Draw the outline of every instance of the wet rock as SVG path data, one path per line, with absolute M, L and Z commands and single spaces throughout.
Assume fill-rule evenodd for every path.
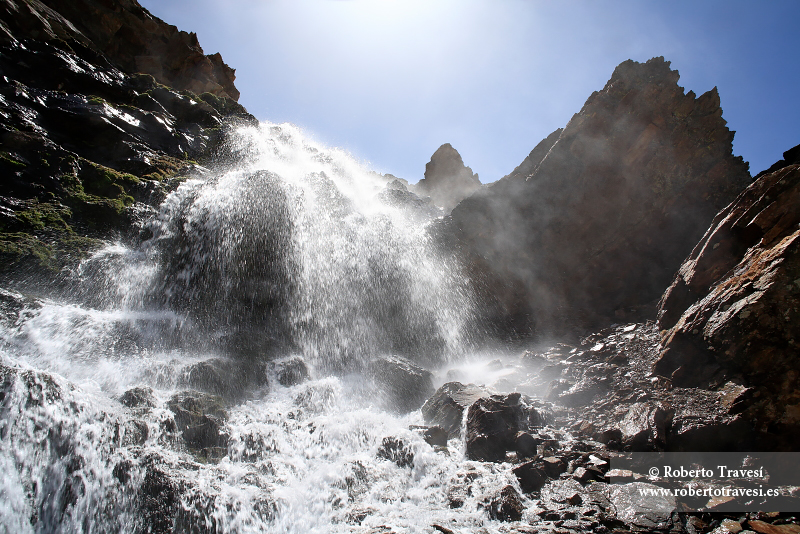
M 449 438 L 460 436 L 463 417 L 465 410 L 476 401 L 488 394 L 484 389 L 472 384 L 465 385 L 458 382 L 448 382 L 439 388 L 433 396 L 425 402 L 421 410 L 426 423 L 440 426 L 448 432 Z
M 232 400 L 241 398 L 249 388 L 266 383 L 265 377 L 256 367 L 237 361 L 219 358 L 214 358 L 193 364 L 182 370 L 181 374 L 178 379 L 178 386 L 204 392 Z
M 401 439 L 393 437 L 387 437 L 382 440 L 381 445 L 378 450 L 377 456 L 395 463 L 400 467 L 413 467 L 414 458 L 414 454 L 410 447 Z
M 389 408 L 400 413 L 406 413 L 420 408 L 435 391 L 433 385 L 431 373 L 404 358 L 396 356 L 383 356 L 370 361 L 368 368 L 371 378 L 381 387 Z
M 576 468 L 572 474 L 573 479 L 584 485 L 594 481 L 604 481 L 605 479 L 603 472 L 599 469 L 590 467 L 588 468 L 582 466 Z
M 433 426 L 424 430 L 423 435 L 424 440 L 430 445 L 433 446 L 446 447 L 448 440 L 448 432 L 443 428 L 439 426 Z
M 621 439 L 624 446 L 634 451 L 653 450 L 661 450 L 665 446 L 667 437 L 667 425 L 671 423 L 671 414 L 661 406 L 654 406 L 648 403 L 635 403 L 630 407 L 620 423 Z
M 202 455 L 211 459 L 224 455 L 227 451 L 228 436 L 222 428 L 227 418 L 227 414 L 222 405 L 222 400 L 218 397 L 195 391 L 185 391 L 175 394 L 167 403 L 167 407 L 173 412 L 177 430 L 180 431 L 187 446 L 191 449 L 197 450 Z
M 521 459 L 534 457 L 537 453 L 537 448 L 541 441 L 530 434 L 526 432 L 518 432 L 515 438 L 514 449 L 517 454 L 517 457 Z
M 284 386 L 292 386 L 301 383 L 309 378 L 309 370 L 304 360 L 298 356 L 294 356 L 289 358 L 272 362 L 278 383 Z
M 554 457 L 546 457 L 541 459 L 541 464 L 546 474 L 551 478 L 557 478 L 562 473 L 566 471 L 567 467 L 566 463 L 560 458 Z
M 506 485 L 500 492 L 490 503 L 488 508 L 489 518 L 501 521 L 517 521 L 521 520 L 524 509 L 521 498 L 515 489 L 510 485 Z
M 748 525 L 750 529 L 761 534 L 800 534 L 800 525 L 796 524 L 785 524 L 781 525 L 777 524 L 772 524 L 757 520 L 749 520 Z
M 628 525 L 631 529 L 648 531 L 661 530 L 669 530 L 676 523 L 677 515 L 677 503 L 675 498 L 659 494 L 659 487 L 639 481 L 627 484 L 617 485 L 604 485 L 604 491 L 613 508 L 613 514 L 614 518 Z M 654 495 L 641 495 L 647 491 L 653 491 Z
M 371 507 L 356 507 L 349 511 L 346 517 L 346 522 L 349 524 L 361 525 L 362 522 L 369 516 L 374 514 L 378 511 Z
M 178 483 L 164 471 L 155 465 L 150 464 L 146 468 L 145 473 L 138 497 L 144 532 L 171 532 L 173 527 L 180 503 L 180 488 Z
M 18 39 L 32 36 L 42 41 L 48 41 L 68 47 L 71 42 L 75 48 L 89 48 L 96 54 L 103 54 L 127 72 L 142 72 L 152 75 L 162 84 L 199 93 L 208 92 L 219 97 L 227 97 L 237 101 L 239 94 L 233 83 L 235 78 L 234 71 L 223 62 L 220 54 L 204 55 L 195 34 L 183 32 L 153 16 L 136 3 L 120 3 L 112 4 L 95 0 L 77 0 L 72 2 L 33 2 L 25 5 L 24 9 L 0 12 L 7 30 Z
M 720 523 L 719 528 L 724 529 L 724 531 L 716 534 L 739 534 L 743 529 L 743 528 L 740 522 L 729 519 L 723 519 Z
M 608 390 L 608 384 L 606 379 L 599 380 L 585 380 L 576 384 L 566 391 L 557 396 L 557 401 L 566 406 L 572 407 L 585 406 L 598 396 Z
M 123 423 L 119 429 L 119 442 L 123 447 L 128 446 L 140 446 L 145 443 L 149 436 L 149 428 L 146 422 L 139 420 L 128 420 Z
M 470 406 L 467 414 L 466 433 L 466 454 L 469 459 L 483 461 L 500 462 L 505 461 L 507 451 L 514 450 L 517 432 L 526 426 L 526 413 L 520 403 L 520 393 L 513 393 L 505 396 L 497 395 L 480 398 Z
M 548 479 L 548 476 L 541 462 L 532 461 L 528 461 L 512 469 L 513 473 L 517 478 L 524 493 L 530 493 L 538 491 L 542 488 Z
M 152 388 L 145 386 L 131 388 L 124 392 L 119 399 L 120 403 L 130 408 L 152 408 L 157 405 Z

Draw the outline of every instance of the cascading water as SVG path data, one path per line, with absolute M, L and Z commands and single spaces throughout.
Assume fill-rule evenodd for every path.
M 142 228 L 143 241 L 135 248 L 109 244 L 75 271 L 75 297 L 71 303 L 29 300 L 3 293 L 5 315 L 0 322 L 3 392 L 0 432 L 0 465 L 6 474 L 0 484 L 0 525 L 10 532 L 347 532 L 390 524 L 398 532 L 427 531 L 434 522 L 467 529 L 489 522 L 481 505 L 484 493 L 515 481 L 488 464 L 469 464 L 482 475 L 459 511 L 451 511 L 447 495 L 470 475 L 457 445 L 448 454 L 436 452 L 408 427 L 421 422 L 419 411 L 403 416 L 385 412 L 360 373 L 374 357 L 394 353 L 430 367 L 469 352 L 472 302 L 468 284 L 452 260 L 438 255 L 428 241 L 425 225 L 436 209 L 400 189 L 387 188 L 385 177 L 364 169 L 346 154 L 315 145 L 291 125 L 263 125 L 238 131 L 230 141 L 238 165 L 223 172 L 205 174 L 182 184 Z M 204 428 L 215 428 L 227 439 L 196 446 L 175 426 L 191 409 L 175 400 L 176 392 L 197 387 L 224 397 L 197 397 L 222 416 L 203 419 Z M 312 370 L 310 380 L 279 385 L 274 362 L 300 355 Z M 414 459 L 411 465 L 399 465 L 376 454 L 387 436 L 401 440 Z

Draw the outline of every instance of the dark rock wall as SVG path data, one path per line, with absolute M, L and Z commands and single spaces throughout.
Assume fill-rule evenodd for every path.
M 677 85 L 678 76 L 661 57 L 642 63 L 627 61 L 618 66 L 603 90 L 593 94 L 565 128 L 546 138 L 512 174 L 461 202 L 437 230 L 440 238 L 465 256 L 471 276 L 477 280 L 485 300 L 485 320 L 505 335 L 558 334 L 637 317 L 643 305 L 654 304 L 719 209 L 727 205 L 750 181 L 747 164 L 731 154 L 733 134 L 725 125 L 716 88 L 698 97 Z
M 199 95 L 161 85 L 152 75 L 139 73 L 127 59 L 138 41 L 168 43 L 167 34 L 181 36 L 175 29 L 152 17 L 134 1 L 91 2 L 80 0 L 47 4 L 37 1 L 1 0 L 0 5 L 0 123 L 0 253 L 0 281 L 7 284 L 37 285 L 50 292 L 60 280 L 60 270 L 102 243 L 98 239 L 135 237 L 137 226 L 176 185 L 222 149 L 226 129 L 235 122 L 256 120 L 224 92 L 204 84 L 204 74 L 197 74 L 200 85 L 189 83 L 193 71 L 185 70 L 175 85 L 209 90 Z

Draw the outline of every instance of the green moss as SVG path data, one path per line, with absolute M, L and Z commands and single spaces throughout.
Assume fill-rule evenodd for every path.
M 68 265 L 83 259 L 103 245 L 101 240 L 80 236 L 65 232 L 58 232 L 46 240 L 26 232 L 0 232 L 0 275 L 19 275 L 25 273 L 36 272 L 42 274 L 53 275 Z
M 72 214 L 69 209 L 59 204 L 46 202 L 34 202 L 28 208 L 15 213 L 16 218 L 22 223 L 32 229 L 37 230 L 47 228 L 55 228 L 71 232 L 71 226 L 64 220 L 70 218 Z
M 58 266 L 52 247 L 33 236 L 27 233 L 19 232 L 15 233 L 0 233 L 0 263 L 5 266 L 5 270 L 12 270 L 20 266 L 27 266 L 52 271 L 57 270 Z
M 94 105 L 103 105 L 106 103 L 105 99 L 95 95 L 93 95 L 88 98 L 88 103 Z
M 82 188 L 85 193 L 101 197 L 114 198 L 121 198 L 125 197 L 132 186 L 140 182 L 139 178 L 131 174 L 118 172 L 113 169 L 85 160 L 81 164 L 80 179 L 82 183 Z
M 22 170 L 28 166 L 23 162 L 18 160 L 12 155 L 4 151 L 0 151 L 0 161 L 8 165 L 17 170 Z

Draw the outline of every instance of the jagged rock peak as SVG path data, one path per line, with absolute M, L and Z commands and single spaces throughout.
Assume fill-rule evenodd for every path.
M 733 135 L 722 116 L 719 95 L 714 88 L 699 97 L 677 85 L 679 74 L 661 57 L 642 63 L 628 60 L 619 65 L 601 91 L 595 91 L 564 128 L 541 142 L 515 171 L 492 186 L 468 198 L 452 210 L 451 230 L 485 292 L 486 310 L 497 315 L 486 320 L 512 332 L 556 331 L 572 323 L 576 332 L 626 318 L 656 300 L 715 215 L 751 182 L 747 163 L 732 154 Z
M 181 90 L 187 90 L 198 94 L 206 93 L 238 100 L 239 92 L 234 85 L 235 71 L 224 63 L 220 54 L 205 55 L 195 34 L 182 31 L 154 16 L 135 0 L 0 0 L 0 41 L 5 42 L 23 39 L 32 39 L 49 42 L 64 49 L 85 48 L 104 55 L 124 72 L 151 74 L 159 83 Z
M 433 202 L 447 211 L 449 211 L 462 200 L 481 187 L 481 183 L 477 174 L 473 173 L 471 168 L 465 165 L 461 156 L 449 143 L 445 143 L 436 150 L 427 164 L 424 177 L 417 185 L 417 189 L 420 193 L 430 196 Z

